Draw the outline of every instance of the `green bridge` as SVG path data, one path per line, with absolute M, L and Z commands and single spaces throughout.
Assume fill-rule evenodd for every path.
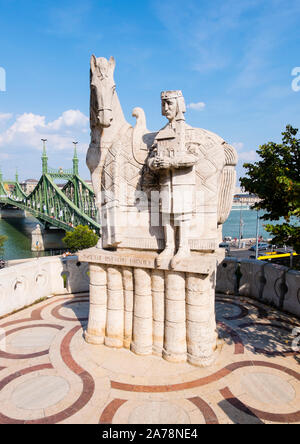
M 95 233 L 100 234 L 100 226 L 97 220 L 97 211 L 94 192 L 85 181 L 80 178 L 78 171 L 79 160 L 77 155 L 76 144 L 75 145 L 73 161 L 73 169 L 69 170 L 48 168 L 48 159 L 46 151 L 45 140 L 44 142 L 42 161 L 42 175 L 35 188 L 31 193 L 27 195 L 22 188 L 19 182 L 17 173 L 15 180 L 4 180 L 0 171 L 0 206 L 14 207 L 25 211 L 29 213 L 41 222 L 46 228 L 51 226 L 68 231 L 73 231 L 76 226 L 81 225 L 89 226 Z M 61 190 L 55 182 L 54 179 L 60 179 L 66 181 L 66 183 Z

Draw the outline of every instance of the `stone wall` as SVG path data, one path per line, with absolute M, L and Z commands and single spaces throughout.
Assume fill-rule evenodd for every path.
M 260 301 L 292 314 L 300 318 L 300 272 L 295 271 L 283 266 L 267 263 L 262 261 L 232 258 L 227 258 L 218 265 L 216 293 L 229 294 L 240 296 L 246 296 Z
M 0 317 L 8 314 L 20 309 L 33 303 L 41 298 L 74 293 L 89 292 L 89 287 L 88 264 L 79 263 L 77 256 L 65 258 L 56 257 L 35 259 L 21 264 L 0 270 Z
M 74 293 L 89 292 L 89 285 L 88 264 L 79 262 L 76 256 L 63 259 L 58 257 L 36 259 L 0 270 L 0 317 L 22 308 L 33 303 L 41 298 Z M 287 268 L 253 260 L 239 260 L 232 258 L 227 258 L 218 266 L 217 281 L 217 293 L 238 295 L 250 297 L 279 308 L 300 318 L 300 273 Z M 160 276 L 157 276 L 153 297 L 157 299 L 160 291 L 159 282 Z M 161 320 L 158 310 L 155 320 L 158 331 Z M 131 315 L 128 302 L 125 309 Z

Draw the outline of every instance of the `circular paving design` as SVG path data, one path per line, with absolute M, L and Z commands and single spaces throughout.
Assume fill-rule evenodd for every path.
M 217 295 L 217 320 L 220 343 L 215 364 L 208 368 L 198 368 L 187 363 L 173 364 L 155 356 L 140 357 L 125 349 L 117 350 L 102 345 L 96 346 L 86 343 L 83 336 L 88 308 L 88 302 L 82 294 L 74 297 L 55 297 L 17 314 L 0 322 L 7 344 L 7 351 L 0 351 L 0 424 L 55 424 L 60 423 L 79 424 L 96 423 L 105 424 L 129 423 L 138 424 L 200 424 L 237 423 L 241 424 L 270 422 L 275 423 L 300 423 L 300 411 L 297 403 L 300 391 L 300 379 L 297 353 L 291 353 L 292 332 L 295 327 L 300 327 L 298 320 L 246 298 L 241 299 L 228 295 Z
M 189 416 L 183 409 L 176 405 L 172 404 L 168 402 L 145 402 L 139 406 L 134 409 L 130 414 L 128 424 L 133 424 L 190 424 Z
M 7 337 L 6 342 L 8 348 L 8 352 L 10 346 L 17 349 L 46 348 L 50 346 L 58 331 L 55 329 L 47 327 L 38 327 L 30 329 L 30 327 L 26 329 L 19 331 Z
M 293 401 L 296 395 L 294 388 L 287 382 L 280 377 L 271 374 L 265 373 L 250 373 L 241 377 L 241 385 L 251 397 L 260 402 L 272 405 L 279 405 Z
M 74 318 L 72 319 L 76 320 L 79 318 L 88 318 L 89 311 L 89 307 L 87 302 L 83 301 L 84 302 L 80 302 L 69 304 L 67 304 L 60 308 L 59 313 L 59 315 L 65 318 Z
M 45 408 L 54 405 L 63 399 L 69 391 L 69 384 L 64 378 L 56 376 L 37 376 L 17 386 L 12 395 L 12 402 L 19 408 L 29 410 L 33 410 Z

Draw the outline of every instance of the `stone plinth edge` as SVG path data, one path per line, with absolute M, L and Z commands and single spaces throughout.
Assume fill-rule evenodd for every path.
M 111 251 L 100 249 L 95 247 L 89 249 L 80 251 L 78 254 L 78 258 L 80 262 L 96 263 L 137 268 L 155 269 L 164 270 L 171 270 L 170 263 L 172 258 L 164 260 L 160 267 L 157 268 L 156 261 L 158 254 L 154 252 L 124 251 Z M 208 254 L 192 252 L 189 258 L 182 260 L 172 271 L 195 273 L 207 275 L 211 273 L 215 268 L 217 258 L 215 254 Z

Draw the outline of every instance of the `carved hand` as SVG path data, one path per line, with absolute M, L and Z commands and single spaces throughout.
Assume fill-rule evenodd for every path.
M 167 158 L 165 158 L 158 156 L 152 160 L 152 168 L 155 169 L 162 169 L 169 168 L 171 165 L 171 163 L 169 159 Z

